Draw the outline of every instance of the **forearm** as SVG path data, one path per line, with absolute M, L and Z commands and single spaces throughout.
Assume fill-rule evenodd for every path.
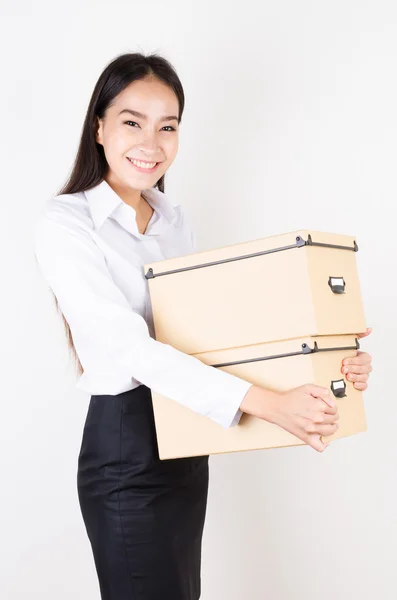
M 271 422 L 275 412 L 274 410 L 279 397 L 278 393 L 269 389 L 256 385 L 252 385 L 246 394 L 240 406 L 240 410 L 246 413 Z

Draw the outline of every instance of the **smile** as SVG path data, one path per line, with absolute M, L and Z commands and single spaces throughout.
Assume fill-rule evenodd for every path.
M 145 162 L 133 159 L 127 157 L 128 161 L 137 169 L 140 171 L 145 172 L 150 172 L 154 171 L 159 163 L 157 162 Z

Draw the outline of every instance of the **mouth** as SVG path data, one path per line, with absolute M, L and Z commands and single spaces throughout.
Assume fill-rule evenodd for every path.
M 155 171 L 160 162 L 154 162 L 142 161 L 134 159 L 127 157 L 128 162 L 137 170 L 140 172 L 147 173 L 151 173 Z

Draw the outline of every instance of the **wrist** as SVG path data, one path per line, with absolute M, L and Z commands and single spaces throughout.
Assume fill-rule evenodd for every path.
M 272 423 L 275 416 L 280 394 L 272 390 L 259 386 L 253 384 L 248 390 L 239 408 L 243 412 L 247 413 Z

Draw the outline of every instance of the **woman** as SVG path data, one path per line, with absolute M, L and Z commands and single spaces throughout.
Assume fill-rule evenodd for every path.
M 96 83 L 86 116 L 76 160 L 68 183 L 51 201 L 35 226 L 35 254 L 42 272 L 56 298 L 79 369 L 78 387 L 91 394 L 78 462 L 77 482 L 80 505 L 95 562 L 102 600 L 197 600 L 200 596 L 201 545 L 208 491 L 208 455 L 159 461 L 151 397 L 151 388 L 210 418 L 225 428 L 237 425 L 243 411 L 278 424 L 321 452 L 327 446 L 320 437 L 336 432 L 338 413 L 328 388 L 308 384 L 281 394 L 256 386 L 155 340 L 152 311 L 143 264 L 196 251 L 195 236 L 181 207 L 164 194 L 164 175 L 177 155 L 178 133 L 184 107 L 184 94 L 180 80 L 170 63 L 160 56 L 132 53 L 118 56 L 104 70 Z M 351 367 L 356 369 L 357 385 L 364 389 L 371 368 L 369 354 L 359 352 Z

